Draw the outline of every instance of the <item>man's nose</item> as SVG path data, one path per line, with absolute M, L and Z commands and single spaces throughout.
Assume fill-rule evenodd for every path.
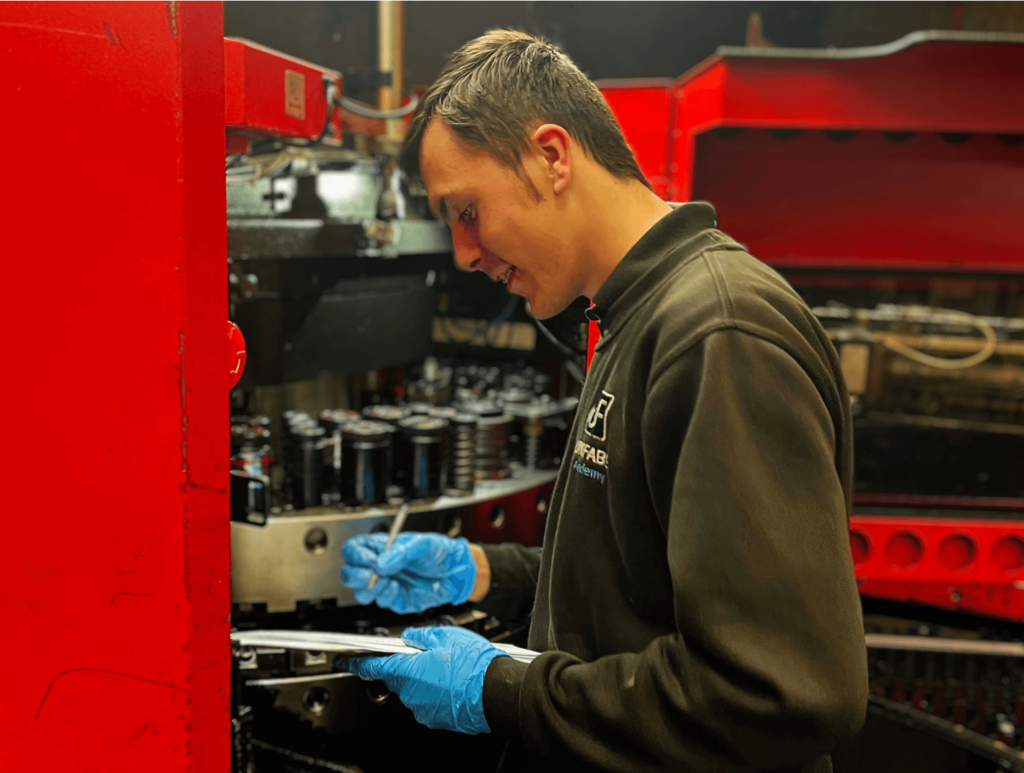
M 460 228 L 452 229 L 452 235 L 454 258 L 456 264 L 459 269 L 470 272 L 482 269 L 483 251 L 477 240 Z

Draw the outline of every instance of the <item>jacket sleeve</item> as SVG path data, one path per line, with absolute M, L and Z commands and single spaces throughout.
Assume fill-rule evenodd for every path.
M 826 754 L 858 732 L 865 718 L 868 685 L 862 620 L 849 550 L 846 500 L 836 468 L 835 429 L 824 399 L 804 369 L 783 349 L 749 333 L 723 329 L 653 370 L 641 421 L 648 487 L 665 533 L 677 631 L 657 639 L 641 652 L 610 656 L 586 663 L 563 652 L 541 654 L 522 675 L 517 721 L 526 747 L 544 757 L 569 760 L 605 771 L 765 771 L 798 768 Z
M 524 620 L 532 613 L 536 593 L 541 556 L 541 547 L 526 547 L 517 543 L 504 543 L 499 545 L 481 545 L 491 567 L 491 584 L 487 594 L 478 604 L 478 608 L 506 623 Z

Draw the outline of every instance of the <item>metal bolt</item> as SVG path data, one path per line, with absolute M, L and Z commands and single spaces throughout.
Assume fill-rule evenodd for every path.
M 323 713 L 330 700 L 330 694 L 325 688 L 317 686 L 306 690 L 302 696 L 301 701 L 304 708 L 311 713 L 318 716 Z

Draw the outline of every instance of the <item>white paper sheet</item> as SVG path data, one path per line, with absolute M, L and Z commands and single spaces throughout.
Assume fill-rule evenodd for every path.
M 412 654 L 421 651 L 403 643 L 402 638 L 359 634 L 309 631 L 260 630 L 232 632 L 231 640 L 242 647 L 264 647 L 321 652 L 331 652 L 352 655 L 373 655 Z M 530 663 L 539 653 L 534 651 L 502 643 L 493 644 L 519 662 Z

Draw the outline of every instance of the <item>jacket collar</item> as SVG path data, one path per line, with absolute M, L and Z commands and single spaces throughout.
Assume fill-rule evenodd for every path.
M 602 341 L 627 318 L 645 296 L 674 268 L 678 261 L 666 259 L 677 253 L 682 244 L 690 241 L 700 233 L 717 227 L 716 215 L 712 206 L 704 201 L 672 205 L 675 210 L 667 214 L 646 232 L 619 263 L 593 298 L 594 306 L 585 311 L 586 318 L 598 322 L 602 335 Z M 690 254 L 686 251 L 680 259 Z

